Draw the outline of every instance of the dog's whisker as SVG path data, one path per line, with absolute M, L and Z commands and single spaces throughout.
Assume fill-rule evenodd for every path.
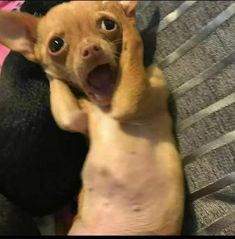
M 116 44 L 122 43 L 122 39 L 116 39 L 112 42 Z

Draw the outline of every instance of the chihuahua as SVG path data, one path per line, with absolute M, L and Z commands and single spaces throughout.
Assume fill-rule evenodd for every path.
M 135 27 L 135 13 L 138 1 L 105 1 L 89 2 L 75 1 L 62 4 L 50 10 L 46 16 L 39 18 L 26 14 L 0 12 L 0 42 L 15 51 L 22 53 L 27 59 L 40 63 L 47 74 L 50 84 L 51 109 L 56 122 L 61 128 L 69 131 L 87 133 L 91 142 L 89 151 L 81 174 L 83 186 L 78 199 L 78 213 L 68 235 L 176 235 L 181 233 L 184 206 L 184 196 L 183 173 L 180 157 L 177 151 L 172 131 L 172 124 L 167 105 L 168 92 L 162 72 L 155 66 L 151 66 L 145 69 L 143 62 L 143 43 L 139 33 Z M 70 90 L 69 85 L 82 89 L 87 97 L 78 100 Z

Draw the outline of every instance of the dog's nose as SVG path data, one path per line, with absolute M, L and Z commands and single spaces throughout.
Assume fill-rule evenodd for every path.
M 87 59 L 92 57 L 97 56 L 101 53 L 101 47 L 97 44 L 92 44 L 88 45 L 84 47 L 81 48 L 81 56 L 83 59 Z

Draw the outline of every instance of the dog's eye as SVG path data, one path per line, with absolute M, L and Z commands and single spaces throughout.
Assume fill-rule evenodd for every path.
M 56 37 L 52 39 L 49 44 L 49 48 L 52 53 L 56 53 L 60 51 L 63 47 L 64 45 L 64 41 L 60 38 L 58 37 Z
M 117 26 L 115 22 L 113 20 L 105 19 L 101 21 L 101 29 L 111 31 L 109 30 L 114 30 Z

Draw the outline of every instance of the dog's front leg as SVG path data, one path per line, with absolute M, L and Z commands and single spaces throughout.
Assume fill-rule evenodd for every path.
M 78 132 L 86 134 L 87 133 L 87 129 L 88 121 L 87 114 L 82 108 L 82 100 L 78 101 L 69 88 L 67 84 L 60 80 L 56 79 L 51 79 L 49 80 L 50 84 L 50 96 L 51 110 L 56 123 L 61 129 L 72 132 Z
M 143 43 L 140 35 L 138 31 L 132 23 L 128 21 L 123 21 L 123 44 L 122 51 L 120 59 L 120 77 L 119 84 L 113 98 L 112 103 L 111 116 L 121 121 L 125 121 L 132 120 L 138 118 L 142 111 L 142 103 L 147 94 L 148 83 L 143 62 Z

